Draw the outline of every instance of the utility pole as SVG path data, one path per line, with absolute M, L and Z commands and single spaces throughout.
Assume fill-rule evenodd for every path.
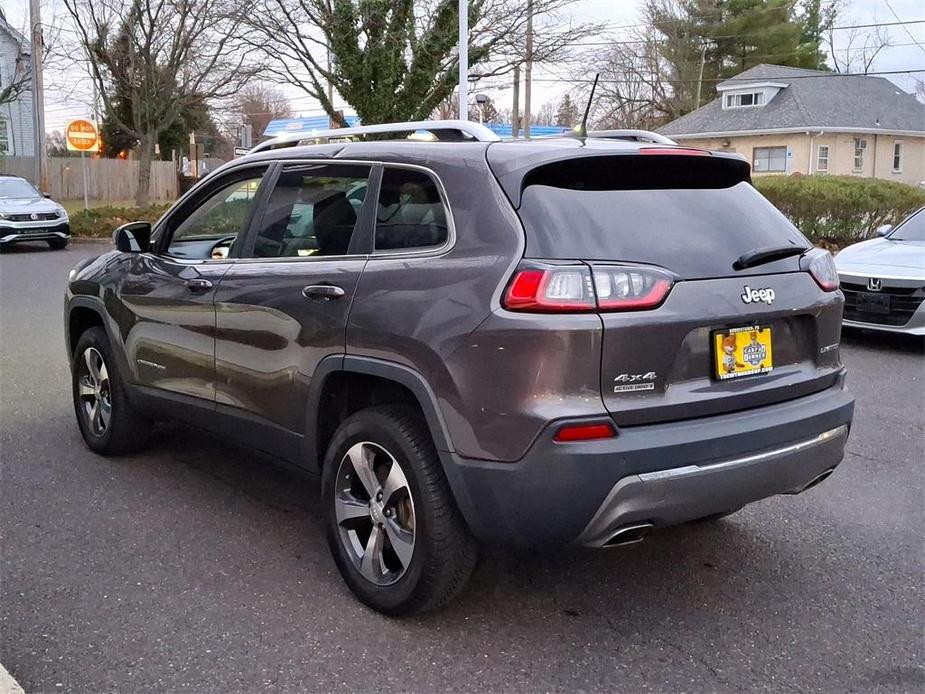
M 459 16 L 459 22 L 458 55 L 459 67 L 458 114 L 458 119 L 468 121 L 468 0 L 459 0 L 458 8 Z
M 531 103 L 532 79 L 533 41 L 533 0 L 527 0 L 526 48 L 525 73 L 524 114 L 524 138 L 530 140 Z
M 705 61 L 705 56 L 706 44 L 704 43 L 701 50 L 701 59 L 696 94 L 696 102 L 695 109 L 700 107 L 701 101 L 701 93 L 703 76 Z
M 519 106 L 520 84 L 520 64 L 514 66 L 513 77 L 513 96 L 512 119 L 512 135 L 515 140 L 519 138 L 520 119 Z
M 31 54 L 31 63 L 32 78 L 31 83 L 33 99 L 34 152 L 35 162 L 35 183 L 41 192 L 48 192 L 47 167 L 47 158 L 45 142 L 44 94 L 42 69 L 43 45 L 40 5 L 40 0 L 30 0 Z

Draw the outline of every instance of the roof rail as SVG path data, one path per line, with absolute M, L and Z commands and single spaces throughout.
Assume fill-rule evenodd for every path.
M 627 140 L 641 142 L 648 142 L 669 145 L 675 145 L 678 143 L 669 138 L 654 132 L 636 129 L 616 129 L 614 130 L 605 130 L 593 131 L 588 133 L 588 138 L 614 139 Z
M 464 141 L 493 142 L 501 139 L 485 126 L 473 122 L 457 120 L 430 120 L 420 121 L 380 124 L 356 127 L 301 131 L 283 134 L 259 144 L 250 150 L 248 154 L 284 147 L 296 146 L 300 143 L 318 143 L 325 141 L 356 138 L 360 139 L 366 135 L 377 134 L 406 134 L 411 135 L 419 131 L 429 132 L 438 140 L 459 142 Z

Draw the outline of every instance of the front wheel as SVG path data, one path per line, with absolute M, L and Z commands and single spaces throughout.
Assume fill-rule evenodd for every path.
M 108 338 L 102 328 L 94 327 L 87 330 L 80 336 L 75 351 L 72 369 L 72 387 L 74 408 L 81 433 L 88 447 L 98 453 L 105 455 L 116 455 L 138 450 L 146 444 L 152 426 L 150 420 L 136 411 L 129 401 L 115 364 Z
M 70 239 L 64 238 L 54 238 L 46 240 L 50 248 L 56 250 L 61 250 L 67 247 Z
M 428 430 L 418 413 L 410 407 L 396 406 L 364 409 L 348 417 L 336 431 L 324 462 L 323 486 L 328 542 L 341 575 L 354 594 L 369 607 L 389 615 L 403 615 L 438 608 L 461 592 L 478 559 L 476 544 L 456 506 Z

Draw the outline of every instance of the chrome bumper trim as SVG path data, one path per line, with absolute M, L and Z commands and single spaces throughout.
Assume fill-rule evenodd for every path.
M 710 515 L 734 510 L 748 503 L 777 494 L 798 494 L 822 474 L 841 463 L 849 425 L 843 424 L 811 438 L 781 447 L 714 463 L 686 466 L 624 477 L 616 483 L 576 541 L 582 545 L 601 547 L 619 527 L 635 522 L 651 522 L 657 527 L 680 523 Z

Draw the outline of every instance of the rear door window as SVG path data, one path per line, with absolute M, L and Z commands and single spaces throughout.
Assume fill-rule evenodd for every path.
M 419 170 L 391 167 L 384 168 L 377 209 L 375 240 L 375 251 L 386 251 L 415 250 L 439 247 L 447 243 L 449 236 L 448 215 L 436 182 L 429 174 Z
M 790 245 L 811 246 L 804 236 L 744 178 L 740 162 L 699 157 L 625 155 L 587 158 L 542 167 L 527 175 L 519 212 L 527 235 L 526 256 L 532 258 L 618 261 L 652 264 L 674 271 L 686 279 L 733 276 L 732 263 L 743 254 L 756 249 Z M 798 264 L 796 258 L 756 268 L 768 272 Z

